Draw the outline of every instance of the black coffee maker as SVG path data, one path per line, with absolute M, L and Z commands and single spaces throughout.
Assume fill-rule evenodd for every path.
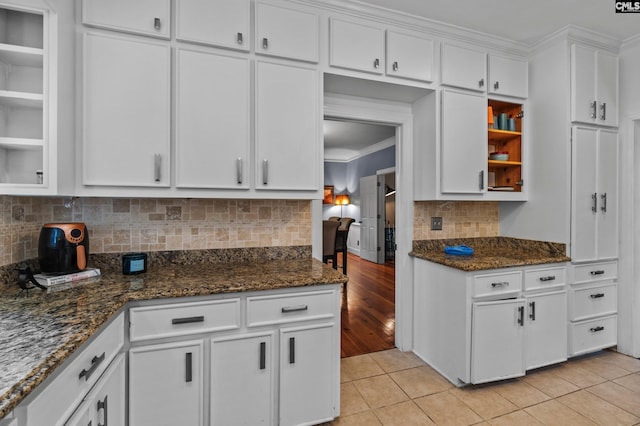
M 51 223 L 43 225 L 39 238 L 38 251 L 39 263 L 41 272 L 46 273 L 61 273 L 59 274 L 78 272 L 86 268 L 89 254 L 89 237 L 87 229 L 84 223 Z

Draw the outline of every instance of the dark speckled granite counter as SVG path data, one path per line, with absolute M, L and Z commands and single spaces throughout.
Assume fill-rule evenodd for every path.
M 554 263 L 571 261 L 566 255 L 566 244 L 502 237 L 487 237 L 484 238 L 425 240 L 414 241 L 411 256 L 465 271 L 475 271 L 510 267 Z M 462 256 L 448 255 L 444 253 L 445 246 L 453 246 L 462 244 L 474 248 L 474 254 L 470 256 Z
M 26 296 L 15 283 L 16 273 L 10 267 L 0 272 L 0 278 L 5 278 L 5 282 L 0 282 L 0 419 L 18 405 L 20 401 L 48 376 L 71 354 L 129 302 L 156 299 L 275 289 L 338 283 L 345 284 L 347 277 L 317 260 L 311 258 L 309 247 L 296 248 L 205 250 L 194 251 L 149 253 L 148 273 L 129 276 L 121 275 L 121 255 L 91 255 L 89 266 L 101 268 L 102 276 L 98 279 L 90 279 L 46 291 L 32 290 Z

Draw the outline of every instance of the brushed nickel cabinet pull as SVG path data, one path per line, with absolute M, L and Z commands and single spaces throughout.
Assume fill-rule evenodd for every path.
M 200 322 L 204 322 L 205 318 L 204 316 L 193 316 L 195 317 L 190 317 L 176 318 L 172 319 L 172 323 L 173 325 L 180 324 L 195 323 Z
M 604 327 L 602 326 L 596 326 L 598 327 L 594 327 L 590 328 L 590 331 L 593 332 L 599 332 L 604 330 Z
M 154 154 L 154 181 L 156 182 L 160 182 L 161 178 L 161 163 L 162 159 L 161 154 Z
M 533 321 L 535 321 L 535 301 L 533 301 L 529 303 L 530 311 L 529 318 Z
M 589 273 L 593 276 L 602 275 L 606 272 L 603 270 L 594 270 L 596 271 L 592 271 Z
M 269 160 L 265 159 L 263 161 L 263 168 L 262 170 L 263 184 L 266 185 L 268 184 L 268 161 Z
M 491 287 L 495 288 L 500 287 L 504 287 L 509 286 L 509 282 L 505 282 L 507 281 L 503 282 L 497 282 L 491 283 Z
M 604 214 L 605 213 L 607 212 L 607 195 L 608 194 L 605 193 L 601 194 L 601 201 L 602 203 L 601 210 Z
M 260 345 L 260 354 L 259 365 L 259 369 L 262 370 L 266 369 L 266 342 L 261 342 Z
M 237 175 L 237 182 L 238 184 L 242 184 L 243 180 L 243 161 L 241 157 L 238 157 L 236 161 Z
M 192 367 L 192 353 L 188 351 L 185 355 L 185 382 L 192 382 L 192 372 L 193 374 Z
M 597 211 L 597 193 L 594 193 L 591 195 L 592 199 L 592 209 L 591 209 L 593 213 L 596 213 Z
M 294 364 L 295 362 L 295 339 L 296 338 L 293 337 L 289 338 L 289 362 L 290 364 Z
M 239 32 L 237 34 L 236 41 L 237 39 L 237 44 L 242 45 L 243 43 L 243 33 Z
M 519 306 L 518 309 L 518 316 L 519 314 L 518 321 L 517 321 L 520 326 L 524 326 L 524 306 Z
M 603 293 L 594 293 L 596 294 L 592 294 L 591 293 L 590 298 L 595 299 L 601 298 L 605 297 L 605 294 Z
M 592 119 L 596 119 L 597 117 L 597 103 L 594 99 L 594 101 L 590 103 L 591 111 L 592 109 L 591 117 Z
M 373 65 L 375 69 L 378 69 L 380 65 L 380 61 L 379 58 L 376 58 L 374 61 Z
M 94 356 L 91 361 L 91 365 L 89 369 L 83 369 L 79 374 L 79 379 L 85 378 L 85 381 L 88 381 L 90 377 L 96 370 L 99 366 L 105 359 L 105 352 L 104 352 L 99 356 Z
M 601 120 L 606 121 L 606 103 L 602 103 L 600 107 L 601 113 Z
M 555 280 L 557 278 L 554 276 L 544 276 L 546 277 L 541 277 L 538 279 L 542 282 L 546 282 Z
M 98 400 L 97 405 L 97 411 L 103 410 L 103 415 L 104 423 L 102 423 L 98 422 L 98 426 L 108 426 L 108 395 L 105 395 L 105 397 L 103 401 Z
M 479 88 L 483 88 L 484 86 L 484 78 L 480 79 L 478 82 L 478 86 Z
M 266 50 L 267 48 L 268 50 L 268 40 L 267 38 L 263 38 L 262 41 L 262 48 Z
M 162 30 L 161 29 L 161 22 L 160 18 L 156 18 L 158 17 L 154 18 L 154 29 L 158 31 Z
M 393 72 L 394 71 L 398 71 L 398 62 L 396 61 L 394 61 L 392 65 Z
M 291 306 L 287 307 L 282 307 L 281 310 L 282 313 L 295 312 L 300 311 L 304 311 L 308 310 L 308 305 L 304 304 L 304 305 Z
M 499 81 L 496 81 L 494 84 L 494 90 L 499 90 Z

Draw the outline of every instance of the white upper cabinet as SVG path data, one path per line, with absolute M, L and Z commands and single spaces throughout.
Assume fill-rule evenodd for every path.
M 139 38 L 128 38 L 112 35 L 86 33 L 84 37 L 83 65 L 82 167 L 83 185 L 91 185 L 165 187 L 170 185 L 169 171 L 170 167 L 170 48 L 167 44 L 157 43 Z
M 615 55 L 589 47 L 573 44 L 571 48 L 571 121 L 612 126 L 618 126 L 618 59 Z
M 486 71 L 487 67 L 486 52 L 475 50 L 445 43 L 443 42 L 441 52 L 441 83 L 444 85 L 485 92 L 486 88 Z
M 144 35 L 168 39 L 170 34 L 171 0 L 138 0 L 134 1 L 120 0 L 105 1 L 101 0 L 82 0 L 82 22 L 87 25 Z
M 321 122 L 319 82 L 318 72 L 314 69 L 258 61 L 256 65 L 257 82 L 256 89 L 256 188 L 266 190 L 320 190 L 319 169 L 322 163 L 319 138 L 319 126 Z
M 207 188 L 248 189 L 250 181 L 248 174 L 250 170 L 249 160 L 250 98 L 249 88 L 250 76 L 249 59 L 226 56 L 183 49 L 177 49 L 176 119 L 176 187 Z
M 528 62 L 525 60 L 510 58 L 489 54 L 488 65 L 489 84 L 488 89 L 488 93 L 521 98 L 528 98 Z
M 177 40 L 204 44 L 244 51 L 249 51 L 250 47 L 249 29 L 250 25 L 250 0 L 176 0 L 176 36 Z
M 384 70 L 385 56 L 384 46 L 385 38 L 385 31 L 380 27 L 347 21 L 340 19 L 330 18 L 330 36 L 329 61 L 331 66 L 366 72 L 376 74 L 383 74 Z
M 260 54 L 293 59 L 315 63 L 319 62 L 319 18 L 317 14 L 306 11 L 282 7 L 259 1 L 255 4 L 255 52 Z
M 433 73 L 434 41 L 425 37 L 421 37 L 395 31 L 388 30 L 386 34 L 387 36 L 387 50 L 386 75 L 406 78 L 421 81 L 430 82 L 434 80 Z

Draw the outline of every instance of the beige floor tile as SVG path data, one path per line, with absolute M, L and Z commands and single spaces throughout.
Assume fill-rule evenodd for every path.
M 341 415 L 345 416 L 369 410 L 370 408 L 360 393 L 352 382 L 344 383 L 340 386 L 341 393 L 340 397 L 341 401 Z
M 388 375 L 384 375 L 357 380 L 353 383 L 364 399 L 371 408 L 378 408 L 396 404 L 409 399 L 405 393 L 401 389 Z
M 625 387 L 626 388 L 635 392 L 640 393 L 640 373 L 630 375 L 614 380 L 614 382 Z
M 544 424 L 554 426 L 558 425 L 567 426 L 581 426 L 596 425 L 596 423 L 581 415 L 577 412 L 555 400 L 551 400 L 523 410 Z
M 341 416 L 329 424 L 333 426 L 383 426 L 372 411 L 368 411 L 362 413 L 356 414 L 349 416 Z
M 595 422 L 602 425 L 634 425 L 640 421 L 640 419 L 591 393 L 583 390 L 560 397 L 558 401 L 576 411 Z
M 590 371 L 608 380 L 612 380 L 630 374 L 631 372 L 612 363 L 602 356 L 595 356 L 597 357 L 581 359 L 572 364 Z
M 578 387 L 553 373 L 553 369 L 548 370 L 532 372 L 523 377 L 522 380 L 538 389 L 539 390 L 553 398 L 560 396 L 579 390 Z
M 636 416 L 640 417 L 640 393 L 632 391 L 620 385 L 613 382 L 608 382 L 586 389 L 587 391 L 612 404 Z
M 518 411 L 518 407 L 488 387 L 480 386 L 482 387 L 469 387 L 452 389 L 450 392 L 455 396 L 462 401 L 485 420 L 495 418 L 514 411 Z
M 524 381 L 520 380 L 515 380 L 501 383 L 490 388 L 520 408 L 524 408 L 530 406 L 543 402 L 551 398 L 546 394 Z
M 376 361 L 385 372 L 389 373 L 424 365 L 426 364 L 411 352 L 403 352 L 396 348 L 394 349 L 378 352 L 370 354 L 372 358 Z
M 493 426 L 512 426 L 516 425 L 521 426 L 537 426 L 542 425 L 542 423 L 524 411 L 520 410 L 488 421 L 489 424 Z
M 606 379 L 586 369 L 571 363 L 566 363 L 559 366 L 553 370 L 554 374 L 581 388 L 584 388 L 598 384 L 606 381 Z
M 435 425 L 426 414 L 412 401 L 408 401 L 396 405 L 385 407 L 375 410 L 376 415 L 383 426 L 412 426 Z
M 341 359 L 341 382 L 346 382 L 379 375 L 384 374 L 382 369 L 369 354 L 350 357 Z
M 430 366 L 423 366 L 391 373 L 390 376 L 402 389 L 410 398 L 415 398 L 439 392 L 453 388 L 453 385 L 436 372 Z
M 603 351 L 608 355 L 602 359 L 606 361 L 631 372 L 640 372 L 640 360 L 614 351 Z
M 414 400 L 417 405 L 438 425 L 453 426 L 464 426 L 478 423 L 483 419 L 449 391 L 448 391 L 427 396 Z

